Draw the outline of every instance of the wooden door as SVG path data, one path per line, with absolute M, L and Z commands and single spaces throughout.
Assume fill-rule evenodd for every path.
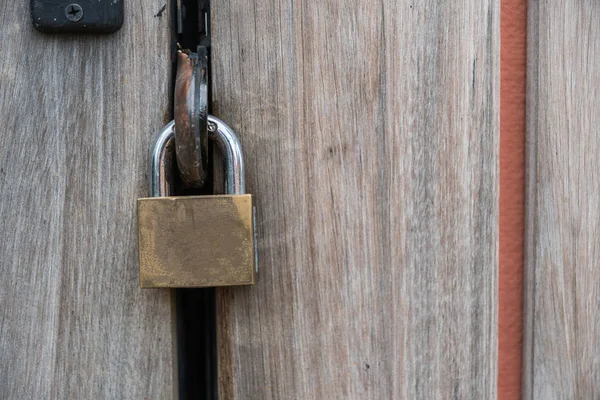
M 257 196 L 260 275 L 257 286 L 217 290 L 219 396 L 223 399 L 309 399 L 496 398 L 497 375 L 498 174 L 499 112 L 499 3 L 491 0 L 441 1 L 322 1 L 226 0 L 212 3 L 213 113 L 233 127 L 243 142 L 249 190 Z M 1 4 L 0 115 L 3 126 L 0 144 L 0 264 L 3 274 L 0 283 L 0 398 L 100 398 L 161 399 L 177 397 L 172 304 L 169 291 L 138 289 L 135 199 L 146 194 L 147 149 L 152 136 L 171 117 L 171 7 L 154 0 L 127 0 L 125 26 L 115 35 L 52 36 L 35 32 L 28 19 L 27 1 Z
M 135 199 L 147 193 L 146 173 L 148 148 L 153 135 L 162 127 L 170 113 L 171 73 L 170 19 L 169 10 L 159 13 L 165 2 L 152 0 L 127 0 L 124 28 L 112 35 L 45 35 L 34 30 L 29 20 L 29 1 L 0 3 L 0 35 L 3 55 L 0 59 L 0 118 L 2 125 L 0 142 L 0 271 L 0 399 L 164 399 L 172 397 L 175 389 L 170 293 L 166 291 L 143 291 L 138 288 Z
M 600 332 L 598 313 L 600 302 L 600 272 L 599 268 L 600 244 L 598 233 L 600 190 L 599 170 L 600 138 L 598 133 L 600 98 L 600 75 L 596 63 L 600 56 L 600 45 L 596 32 L 600 32 L 600 5 L 594 2 L 560 0 L 551 2 L 529 1 L 528 59 L 528 161 L 525 310 L 524 375 L 524 399 L 597 399 L 600 395 L 600 370 L 598 347 Z
M 436 1 L 321 1 L 230 0 L 212 5 L 214 112 L 238 131 L 244 145 L 249 189 L 257 195 L 260 275 L 257 287 L 218 290 L 219 393 L 227 399 L 351 399 L 453 398 L 492 399 L 496 397 L 497 339 L 499 82 L 499 3 L 495 1 L 440 2 Z

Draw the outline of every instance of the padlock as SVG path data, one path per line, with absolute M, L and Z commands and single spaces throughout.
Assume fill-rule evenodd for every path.
M 141 288 L 189 288 L 255 284 L 257 265 L 253 199 L 252 195 L 245 193 L 244 170 L 241 146 L 234 132 L 219 119 L 209 115 L 208 119 L 210 139 L 214 140 L 224 160 L 225 195 L 172 197 L 174 150 L 174 121 L 170 122 L 157 137 L 151 153 L 150 189 L 152 197 L 138 199 L 139 276 Z

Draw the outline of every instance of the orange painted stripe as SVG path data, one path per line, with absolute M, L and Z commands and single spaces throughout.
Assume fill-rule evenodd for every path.
M 499 357 L 498 396 L 500 400 L 521 398 L 522 347 L 523 310 L 524 219 L 525 136 L 526 112 L 526 56 L 527 0 L 501 0 L 501 48 L 500 161 L 499 280 L 499 312 L 498 351 Z

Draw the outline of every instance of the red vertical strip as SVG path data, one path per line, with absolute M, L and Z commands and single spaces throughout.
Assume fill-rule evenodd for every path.
M 521 399 L 522 346 L 524 237 L 524 203 L 526 96 L 526 52 L 527 0 L 501 0 L 501 46 L 500 161 L 499 282 L 499 311 L 498 352 L 499 356 L 498 399 Z

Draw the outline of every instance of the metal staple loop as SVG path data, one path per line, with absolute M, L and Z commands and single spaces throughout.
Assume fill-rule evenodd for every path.
M 174 97 L 175 135 L 175 150 L 177 162 L 181 178 L 186 187 L 197 188 L 204 186 L 207 174 L 208 144 L 208 126 L 207 122 L 208 108 L 208 84 L 207 80 L 208 70 L 206 48 L 198 47 L 199 53 L 192 53 L 188 51 L 182 51 L 178 52 L 177 72 Z

